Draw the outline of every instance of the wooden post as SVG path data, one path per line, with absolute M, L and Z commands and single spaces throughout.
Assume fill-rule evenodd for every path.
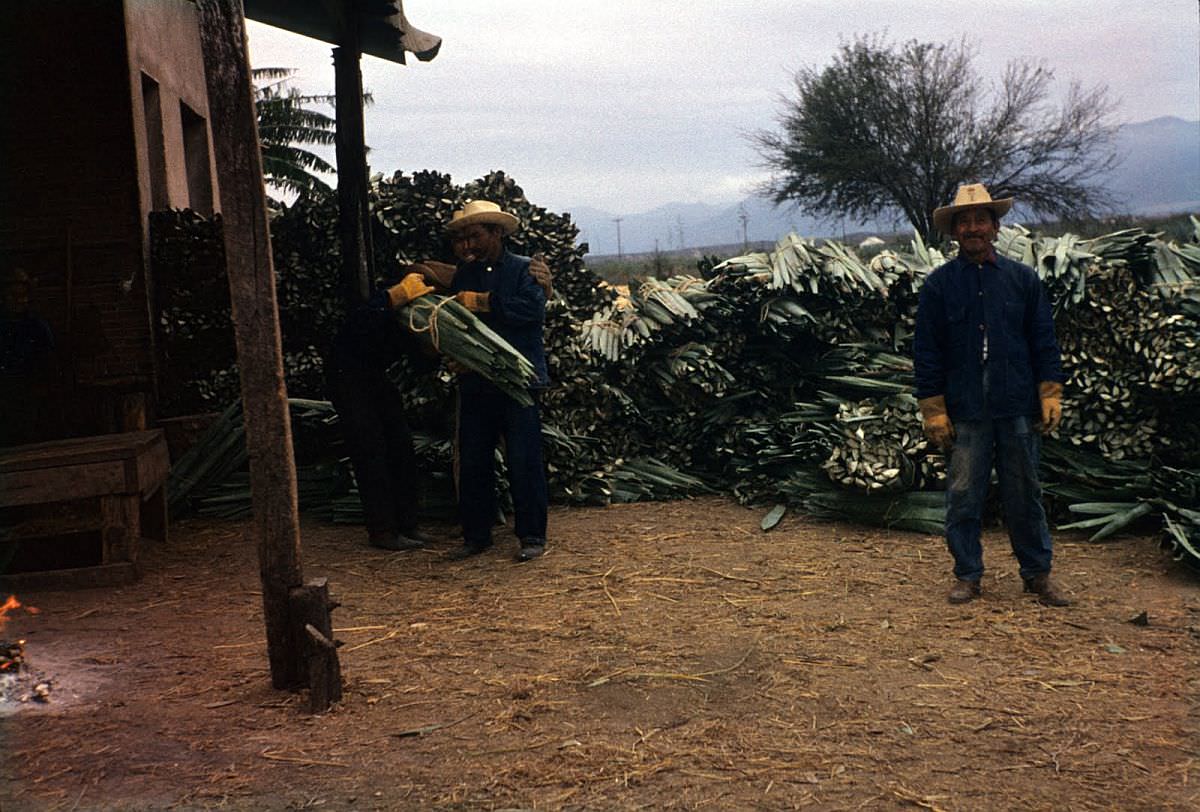
M 284 374 L 262 168 L 241 0 L 197 0 L 223 227 L 224 241 L 241 384 L 253 504 L 256 523 L 268 653 L 273 685 L 277 688 L 295 688 L 307 682 L 307 667 L 302 651 L 295 646 L 289 619 L 289 589 L 302 583 L 296 478 Z
M 331 612 L 338 604 L 330 599 L 327 579 L 321 578 L 311 580 L 303 586 L 293 588 L 290 593 L 293 633 L 296 638 L 296 645 L 306 652 L 308 683 L 310 694 L 310 712 L 323 713 L 342 698 L 342 681 L 339 662 L 336 649 L 339 644 L 333 638 Z
M 362 85 L 357 23 L 351 2 L 344 5 L 341 45 L 333 49 L 335 76 L 335 140 L 338 183 L 339 227 L 342 255 L 342 288 L 347 304 L 352 305 L 364 302 L 369 295 L 374 263 L 368 196 L 368 182 L 365 146 L 365 131 L 362 103 Z
M 310 639 L 308 682 L 310 687 L 310 713 L 319 714 L 328 711 L 334 702 L 341 701 L 342 695 L 340 668 L 336 652 L 336 643 L 321 633 L 311 624 L 305 624 L 305 629 Z
M 137 493 L 106 494 L 100 498 L 101 515 L 102 565 L 121 562 L 136 562 L 141 532 L 140 509 L 140 495 Z

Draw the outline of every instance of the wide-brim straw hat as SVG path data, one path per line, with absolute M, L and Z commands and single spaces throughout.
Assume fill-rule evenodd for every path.
M 986 187 L 982 184 L 968 184 L 959 186 L 953 204 L 935 209 L 932 216 L 934 226 L 943 234 L 948 235 L 952 233 L 954 217 L 958 212 L 978 208 L 990 209 L 998 219 L 1008 212 L 1013 204 L 1013 198 L 992 199 Z
M 519 221 L 517 217 L 502 210 L 498 204 L 484 200 L 475 200 L 465 204 L 463 208 L 453 213 L 451 221 L 447 226 L 447 231 L 454 232 L 476 223 L 500 225 L 506 235 L 514 233 L 519 228 Z

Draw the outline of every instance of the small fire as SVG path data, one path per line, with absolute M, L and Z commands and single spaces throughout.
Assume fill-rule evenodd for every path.
M 0 675 L 8 673 L 16 673 L 20 671 L 24 661 L 25 640 L 19 640 L 15 642 L 0 642 Z
M 20 640 L 13 643 L 0 641 L 0 673 L 14 673 L 19 671 L 24 661 L 24 640 Z M 8 619 L 7 616 L 9 611 L 23 607 L 14 595 L 10 595 L 6 601 L 0 606 L 0 632 L 4 629 Z
M 20 608 L 24 608 L 27 613 L 36 614 L 40 611 L 36 608 L 31 606 L 24 606 L 14 595 L 10 595 L 6 601 L 0 607 L 0 631 L 2 631 L 7 623 L 8 619 L 7 615 L 12 610 Z

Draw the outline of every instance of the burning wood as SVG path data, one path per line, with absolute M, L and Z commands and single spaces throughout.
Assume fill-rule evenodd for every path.
M 12 610 L 21 607 L 21 605 L 14 595 L 10 595 L 4 604 L 0 606 L 0 629 L 2 629 L 7 622 L 7 613 Z
M 18 673 L 24 665 L 24 639 L 13 642 L 0 641 L 0 674 Z
M 25 640 L 19 639 L 15 641 L 0 640 L 0 703 L 13 700 L 21 702 L 35 701 L 43 703 L 48 702 L 52 684 L 47 680 L 41 680 L 29 675 L 25 654 Z M 0 632 L 6 626 L 9 612 L 23 605 L 12 595 L 0 607 Z M 27 612 L 36 613 L 36 609 L 32 607 L 24 607 Z

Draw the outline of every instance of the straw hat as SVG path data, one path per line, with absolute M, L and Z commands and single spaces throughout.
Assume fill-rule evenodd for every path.
M 465 204 L 463 208 L 453 213 L 451 222 L 446 227 L 451 232 L 457 231 L 476 223 L 501 225 L 506 235 L 515 232 L 519 226 L 519 219 L 511 214 L 503 211 L 498 204 L 484 200 L 475 200 Z
M 957 213 L 970 209 L 981 208 L 990 209 L 998 220 L 1012 208 L 1013 198 L 993 200 L 984 184 L 968 184 L 959 186 L 953 204 L 935 209 L 932 216 L 934 226 L 942 233 L 948 235 L 952 233 L 954 217 Z

